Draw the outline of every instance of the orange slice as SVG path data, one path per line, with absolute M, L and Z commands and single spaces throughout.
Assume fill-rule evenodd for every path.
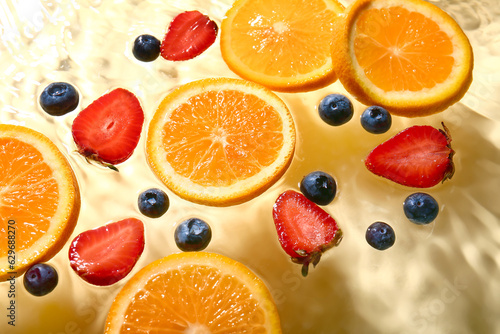
M 220 38 L 222 57 L 232 71 L 241 77 L 261 84 L 273 90 L 286 92 L 309 91 L 323 87 L 335 81 L 337 77 L 333 69 L 330 48 L 333 28 L 336 23 L 338 14 L 343 12 L 344 6 L 335 0 L 237 0 L 226 14 L 221 26 L 221 33 Z
M 221 255 L 202 252 L 186 252 L 165 257 L 148 265 L 131 278 L 117 295 L 107 316 L 105 334 L 134 333 L 281 333 L 280 322 L 276 307 L 268 290 L 262 281 L 249 269 L 240 263 Z
M 186 84 L 165 97 L 158 108 L 149 126 L 146 151 L 149 164 L 158 177 L 174 192 L 183 198 L 195 202 L 209 205 L 222 206 L 240 203 L 257 196 L 278 180 L 286 170 L 292 159 L 295 146 L 295 130 L 292 116 L 283 101 L 271 91 L 257 84 L 237 79 L 218 78 L 201 80 Z
M 45 136 L 35 131 L 25 127 L 12 125 L 0 124 L 0 282 L 10 278 L 11 274 L 20 275 L 35 263 L 49 260 L 60 250 L 68 239 L 74 228 L 78 217 L 80 205 L 79 191 L 77 181 L 69 164 L 57 147 Z
M 459 26 L 449 15 L 434 5 L 422 0 L 357 0 L 349 7 L 335 30 L 333 48 L 333 57 L 337 73 L 341 82 L 347 90 L 361 102 L 367 105 L 379 105 L 385 107 L 393 114 L 410 117 L 427 115 L 442 111 L 462 98 L 472 81 L 473 55 L 468 39 Z

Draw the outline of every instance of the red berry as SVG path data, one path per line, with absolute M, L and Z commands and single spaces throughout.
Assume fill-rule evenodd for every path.
M 144 228 L 143 224 L 140 220 L 133 218 L 129 218 L 90 230 L 84 232 L 75 237 L 70 246 L 69 253 L 70 264 L 74 271 L 83 279 L 92 285 L 105 286 L 113 284 L 124 278 L 133 268 L 143 251 L 145 243 L 144 236 Z
M 216 23 L 207 16 L 197 11 L 186 11 L 178 15 L 173 19 L 163 40 L 161 46 L 161 53 L 162 57 L 168 60 L 175 61 L 189 60 L 201 54 L 214 43 L 218 32 L 218 27 Z
M 431 187 L 452 177 L 454 172 L 454 165 L 452 159 L 454 152 L 450 145 L 451 139 L 446 128 L 443 123 L 444 130 L 437 129 L 430 126 L 413 126 L 404 130 L 375 148 L 368 156 L 365 161 L 366 167 L 373 173 L 403 185 L 411 187 L 422 188 L 426 188 Z
M 138 100 L 133 93 L 121 88 L 118 88 L 100 97 L 78 114 L 73 123 L 72 128 L 73 137 L 80 153 L 86 157 L 103 163 L 116 164 L 120 163 L 128 159 L 132 154 L 138 143 L 142 129 L 144 118 L 144 113 Z
M 342 232 L 335 221 L 329 214 L 307 198 L 303 194 L 290 190 L 281 194 L 276 201 L 273 208 L 273 217 L 279 240 L 282 247 L 287 254 L 291 256 L 293 262 L 303 264 L 302 273 L 305 277 L 308 272 L 308 266 L 311 262 L 314 267 L 318 263 L 323 252 L 339 244 L 342 238 Z

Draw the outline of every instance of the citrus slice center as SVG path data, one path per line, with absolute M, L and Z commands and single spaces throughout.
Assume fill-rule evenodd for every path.
M 220 91 L 210 90 L 190 98 L 174 110 L 173 110 L 163 128 L 163 141 L 162 145 L 166 151 L 166 159 L 176 172 L 200 185 L 207 186 L 211 185 L 228 186 L 258 173 L 262 168 L 270 165 L 278 156 L 279 150 L 268 149 L 268 145 L 279 147 L 283 146 L 282 121 L 276 111 L 264 101 L 256 96 L 233 90 Z M 197 112 L 192 112 L 194 105 Z
M 236 22 L 232 29 L 232 46 L 236 53 L 242 56 L 241 61 L 254 71 L 262 71 L 262 67 L 265 66 L 264 72 L 268 75 L 283 77 L 291 77 L 310 72 L 322 67 L 331 62 L 329 44 L 323 45 L 324 42 L 330 40 L 331 29 L 335 16 L 323 1 L 316 1 L 312 4 L 308 1 L 293 1 L 284 5 L 282 1 L 270 0 L 260 6 L 254 5 L 240 8 L 233 21 Z M 297 8 L 308 8 L 305 12 Z
M 399 6 L 385 8 L 370 8 L 360 14 L 356 22 L 356 35 L 354 41 L 354 53 L 359 64 L 368 79 L 376 86 L 385 91 L 420 91 L 427 88 L 431 88 L 447 80 L 452 72 L 455 61 L 453 44 L 450 38 L 435 21 L 421 14 Z M 388 70 L 393 75 L 387 75 Z M 366 52 L 367 48 L 371 52 Z
M 196 323 L 198 324 L 189 324 L 188 328 L 182 333 L 186 334 L 209 334 L 213 333 L 208 329 L 208 327 L 202 324 Z

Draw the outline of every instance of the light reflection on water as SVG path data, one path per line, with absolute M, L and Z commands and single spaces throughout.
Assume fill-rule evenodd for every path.
M 137 35 L 147 33 L 162 36 L 170 19 L 179 11 L 195 8 L 207 13 L 219 23 L 232 1 L 110 1 L 51 1 L 0 2 L 1 45 L 0 50 L 0 122 L 23 124 L 46 134 L 64 151 L 76 172 L 82 190 L 82 214 L 74 234 L 129 216 L 139 216 L 147 225 L 147 247 L 135 270 L 158 258 L 177 251 L 173 238 L 174 225 L 187 216 L 200 216 L 212 224 L 214 239 L 207 250 L 225 254 L 246 264 L 266 281 L 278 305 L 285 333 L 492 333 L 500 331 L 497 308 L 500 303 L 500 255 L 498 190 L 500 186 L 500 95 L 500 62 L 500 10 L 495 0 L 473 1 L 444 0 L 432 1 L 455 17 L 470 39 L 475 53 L 474 83 L 461 102 L 439 115 L 412 120 L 396 118 L 389 133 L 379 136 L 368 135 L 355 120 L 333 131 L 316 117 L 315 106 L 321 97 L 331 92 L 345 92 L 339 82 L 311 94 L 280 94 L 290 107 L 297 124 L 299 135 L 296 157 L 285 177 L 262 196 L 240 206 L 227 208 L 209 208 L 188 203 L 170 194 L 171 208 L 161 221 L 141 217 L 135 205 L 137 196 L 145 187 L 162 186 L 145 163 L 143 138 L 132 158 L 122 165 L 118 174 L 90 166 L 74 152 L 70 129 L 75 113 L 56 119 L 47 117 L 38 105 L 38 97 L 42 89 L 52 81 L 69 81 L 77 87 L 81 97 L 80 110 L 106 91 L 119 86 L 133 90 L 142 102 L 148 123 L 160 99 L 175 86 L 198 78 L 218 76 L 234 76 L 223 63 L 216 43 L 200 58 L 177 64 L 159 60 L 152 63 L 140 63 L 131 56 L 131 44 Z M 374 177 L 363 168 L 362 161 L 371 148 L 411 124 L 429 124 L 438 127 L 443 120 L 452 133 L 457 169 L 454 179 L 429 190 L 442 206 L 437 221 L 430 226 L 418 226 L 408 223 L 402 212 L 402 201 L 412 191 Z M 339 185 L 338 198 L 326 208 L 336 219 L 344 232 L 344 239 L 338 248 L 328 252 L 306 279 L 301 278 L 299 267 L 291 263 L 278 244 L 270 213 L 275 197 L 285 189 L 296 188 L 303 175 L 319 168 L 335 176 Z M 123 283 L 107 288 L 90 287 L 69 271 L 66 246 L 51 262 L 60 271 L 60 284 L 54 292 L 43 298 L 30 297 L 18 284 L 18 325 L 14 331 L 1 319 L 0 333 L 100 333 L 112 298 Z M 397 232 L 396 246 L 384 252 L 373 251 L 364 240 L 364 230 L 375 220 L 387 221 Z M 0 306 L 6 298 L 6 284 L 0 284 Z M 355 102 L 356 114 L 360 114 L 364 107 Z

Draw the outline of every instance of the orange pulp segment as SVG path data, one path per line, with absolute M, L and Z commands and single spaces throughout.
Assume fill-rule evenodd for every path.
M 221 26 L 221 50 L 223 58 L 231 70 L 241 77 L 261 84 L 273 90 L 286 92 L 307 91 L 323 87 L 335 81 L 337 77 L 333 69 L 330 49 L 333 27 L 336 23 L 338 14 L 343 12 L 344 6 L 335 0 L 237 0 L 226 14 Z
M 217 78 L 197 81 L 184 85 L 165 97 L 156 112 L 149 126 L 147 144 L 147 159 L 154 172 L 169 188 L 183 198 L 194 202 L 219 206 L 241 203 L 261 193 L 275 182 L 286 170 L 292 159 L 295 146 L 295 130 L 292 117 L 288 109 L 279 97 L 267 89 L 256 84 L 238 79 Z
M 422 0 L 389 1 L 385 0 L 357 0 L 346 10 L 347 14 L 335 34 L 333 49 L 334 61 L 340 80 L 347 90 L 365 104 L 377 104 L 385 107 L 394 114 L 405 116 L 422 116 L 441 111 L 459 100 L 466 92 L 472 80 L 473 55 L 468 39 L 455 21 L 447 14 L 436 6 Z
M 186 252 L 168 256 L 146 266 L 129 280 L 116 297 L 107 316 L 105 334 L 134 333 L 281 333 L 280 322 L 276 307 L 266 286 L 252 271 L 239 262 L 218 254 L 202 252 Z
M 10 276 L 9 272 L 15 272 L 18 277 L 34 263 L 46 261 L 55 255 L 63 246 L 73 231 L 79 213 L 80 203 L 79 191 L 77 181 L 69 164 L 57 147 L 45 136 L 35 131 L 25 127 L 5 124 L 0 124 L 0 281 L 6 280 Z

